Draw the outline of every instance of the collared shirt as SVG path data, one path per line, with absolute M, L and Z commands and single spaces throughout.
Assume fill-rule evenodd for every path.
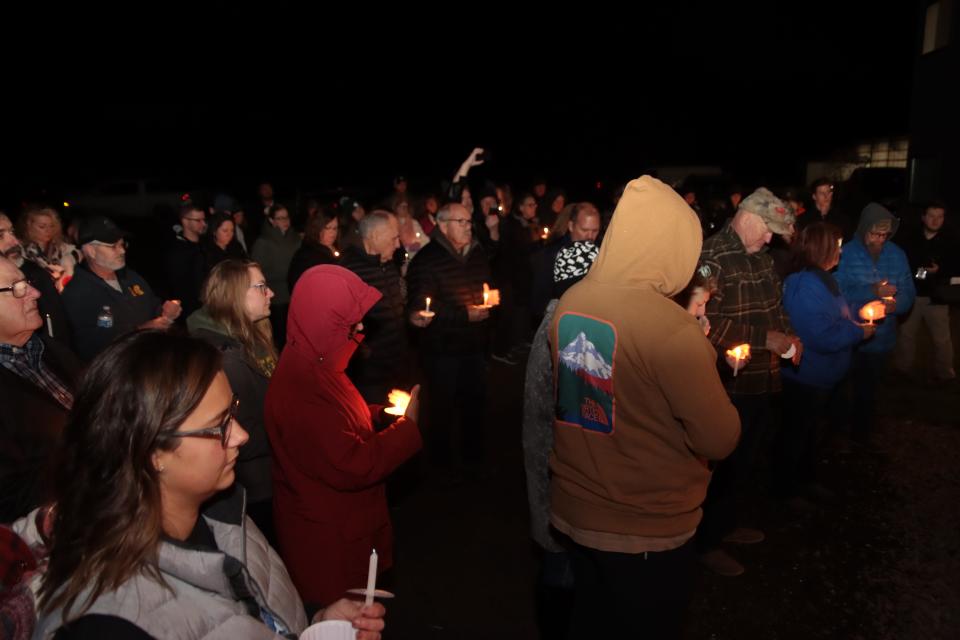
M 771 258 L 765 248 L 755 254 L 748 254 L 740 238 L 729 224 L 704 242 L 700 263 L 710 268 L 710 277 L 716 278 L 718 288 L 707 304 L 706 310 L 711 328 L 709 339 L 718 350 L 723 362 L 725 351 L 741 344 L 750 344 L 751 360 L 735 376 L 725 363 L 721 364 L 721 376 L 728 393 L 755 395 L 780 391 L 780 357 L 766 348 L 766 334 L 771 330 L 789 334 L 793 333 L 788 317 L 782 306 L 782 285 Z
M 0 365 L 46 392 L 68 411 L 72 408 L 74 399 L 72 393 L 67 387 L 44 363 L 42 359 L 44 348 L 44 344 L 37 334 L 34 334 L 23 347 L 18 347 L 8 344 L 0 344 Z

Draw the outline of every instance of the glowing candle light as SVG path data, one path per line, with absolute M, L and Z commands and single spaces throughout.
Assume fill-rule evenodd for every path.
M 735 362 L 733 375 L 736 377 L 739 369 L 741 360 L 746 360 L 750 355 L 750 348 L 749 344 L 741 344 L 743 345 L 738 345 L 733 348 L 726 351 L 726 355 L 735 358 Z
M 393 415 L 403 416 L 404 415 L 411 398 L 409 394 L 401 390 L 395 389 L 388 394 L 388 401 L 393 405 L 384 409 L 385 413 Z

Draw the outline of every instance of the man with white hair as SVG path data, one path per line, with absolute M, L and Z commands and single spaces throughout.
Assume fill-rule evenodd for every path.
M 74 382 L 80 367 L 74 356 L 64 347 L 44 336 L 42 329 L 44 322 L 37 304 L 40 294 L 14 263 L 6 257 L 0 257 L 0 407 L 0 522 L 7 523 L 23 516 L 46 501 L 48 497 L 50 465 L 69 411 L 72 407 Z M 4 221 L 0 220 L 0 232 Z
M 140 328 L 168 329 L 182 312 L 179 300 L 160 301 L 149 285 L 138 273 L 126 267 L 126 243 L 123 232 L 108 218 L 96 216 L 82 221 L 79 230 L 79 241 L 85 260 L 63 292 L 62 298 L 74 335 L 76 351 L 82 360 L 88 361 L 121 335 Z

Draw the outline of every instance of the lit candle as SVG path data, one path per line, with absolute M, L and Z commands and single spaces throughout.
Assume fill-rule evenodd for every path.
M 543 227 L 542 238 L 542 239 L 546 240 L 549 236 L 549 229 L 548 227 Z
M 430 307 L 431 299 L 430 297 L 426 297 L 426 306 L 425 310 L 428 314 L 430 311 Z
M 726 351 L 726 355 L 731 356 L 735 358 L 735 362 L 733 375 L 736 377 L 739 367 L 740 360 L 746 360 L 750 354 L 750 348 L 749 344 L 743 344 L 734 347 L 734 348 Z
M 873 324 L 874 312 L 874 310 L 872 306 L 868 306 L 866 311 L 868 318 L 868 324 Z
M 338 258 L 340 255 L 339 251 L 334 251 L 334 256 Z
M 394 389 L 388 395 L 388 401 L 393 405 L 384 409 L 385 413 L 393 415 L 403 416 L 410 401 L 410 395 L 402 390 Z
M 54 339 L 54 334 L 52 322 L 50 314 L 45 314 L 47 328 L 49 337 Z
M 489 292 L 489 286 L 487 283 L 483 283 L 483 291 L 482 295 L 483 299 L 483 306 L 488 306 Z
M 374 548 L 370 556 L 366 592 L 365 605 L 369 606 L 373 603 L 376 584 L 376 579 L 378 559 L 377 553 Z

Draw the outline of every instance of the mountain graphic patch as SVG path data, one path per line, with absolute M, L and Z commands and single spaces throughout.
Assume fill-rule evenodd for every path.
M 613 433 L 615 426 L 615 410 L 613 379 L 613 365 L 616 346 L 616 332 L 612 325 L 604 321 L 573 313 L 564 313 L 558 322 L 558 342 L 561 347 L 558 360 L 556 385 L 557 401 L 557 418 L 560 422 L 605 434 Z

